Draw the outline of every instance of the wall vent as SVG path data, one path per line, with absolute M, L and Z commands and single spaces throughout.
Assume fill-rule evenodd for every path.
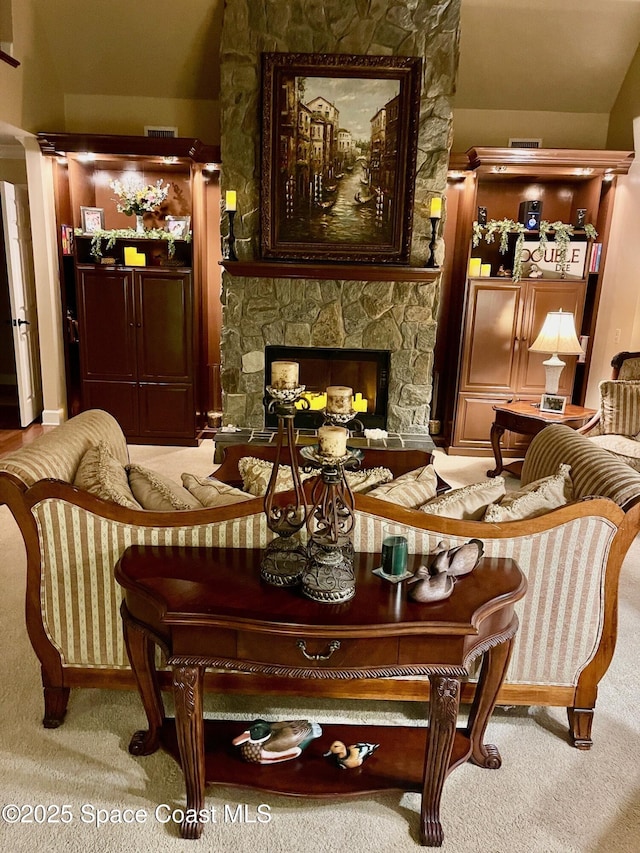
M 542 147 L 542 139 L 538 138 L 509 138 L 509 148 L 515 148 L 536 149 Z
M 148 137 L 165 138 L 174 138 L 178 137 L 178 127 L 160 126 L 144 126 L 144 135 Z

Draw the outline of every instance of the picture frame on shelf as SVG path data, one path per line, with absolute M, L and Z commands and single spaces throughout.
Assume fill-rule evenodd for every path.
M 189 233 L 191 217 L 189 215 L 183 216 L 175 216 L 169 215 L 165 217 L 165 228 L 167 232 L 171 234 L 177 239 L 185 239 Z
M 262 70 L 261 249 L 264 258 L 290 260 L 324 260 L 405 264 L 409 260 L 418 137 L 422 59 L 414 57 L 289 53 L 263 53 Z
M 104 230 L 104 209 L 95 207 L 80 206 L 81 222 L 81 227 L 83 232 L 87 234 L 92 234 L 98 231 Z
M 549 413 L 560 415 L 564 414 L 566 405 L 567 398 L 564 396 L 553 394 L 542 394 L 539 407 L 539 411 Z

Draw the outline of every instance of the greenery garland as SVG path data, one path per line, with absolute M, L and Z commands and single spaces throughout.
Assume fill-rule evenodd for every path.
M 493 242 L 497 233 L 500 237 L 499 252 L 504 255 L 508 251 L 510 234 L 517 234 L 517 238 L 515 243 L 512 276 L 513 281 L 521 281 L 522 273 L 522 256 L 527 230 L 523 224 L 510 219 L 488 220 L 485 225 L 480 225 L 476 220 L 473 224 L 472 246 L 477 247 L 483 238 L 488 245 Z M 558 247 L 558 264 L 562 266 L 566 263 L 571 236 L 575 233 L 574 226 L 559 221 L 549 222 L 543 219 L 539 225 L 539 243 L 542 250 L 547 243 L 551 232 Z M 593 240 L 597 239 L 597 232 L 593 224 L 585 224 L 584 231 L 588 239 Z
M 118 239 L 166 240 L 168 244 L 168 255 L 171 259 L 175 253 L 175 235 L 163 229 L 145 229 L 144 233 L 140 233 L 133 229 L 123 229 L 97 230 L 90 235 L 87 235 L 78 227 L 75 231 L 76 236 L 91 236 L 91 248 L 90 252 L 92 256 L 98 258 L 102 256 L 102 241 L 105 240 L 105 247 L 107 251 L 113 247 Z M 190 230 L 183 240 L 188 243 L 193 238 Z

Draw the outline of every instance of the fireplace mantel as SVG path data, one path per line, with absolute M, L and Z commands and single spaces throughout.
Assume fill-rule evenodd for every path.
M 441 268 L 414 267 L 401 265 L 350 264 L 271 261 L 240 261 L 220 261 L 225 271 L 234 277 L 283 278 L 325 280 L 364 281 L 397 281 L 430 282 L 435 281 L 441 273 Z

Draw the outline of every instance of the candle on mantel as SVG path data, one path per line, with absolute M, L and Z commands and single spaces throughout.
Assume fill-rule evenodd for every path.
M 326 388 L 327 398 L 327 404 L 326 408 L 328 412 L 336 414 L 347 414 L 353 410 L 353 389 L 346 386 L 330 386 Z
M 491 273 L 491 265 L 487 263 L 488 264 L 481 264 L 480 275 L 483 277 L 490 277 Z
M 299 387 L 299 366 L 297 362 L 281 361 L 274 361 L 271 366 L 271 386 L 278 389 L 293 389 Z
M 430 218 L 441 218 L 442 212 L 442 197 L 432 197 L 430 204 Z
M 337 426 L 328 425 L 318 428 L 319 453 L 324 456 L 343 458 L 346 454 L 346 445 L 348 434 L 347 429 Z
M 469 269 L 468 271 L 469 277 L 476 277 L 480 276 L 482 263 L 481 258 L 471 257 L 469 261 Z
M 234 190 L 227 190 L 225 196 L 225 208 L 227 212 L 231 212 L 236 211 L 237 207 L 237 192 Z

